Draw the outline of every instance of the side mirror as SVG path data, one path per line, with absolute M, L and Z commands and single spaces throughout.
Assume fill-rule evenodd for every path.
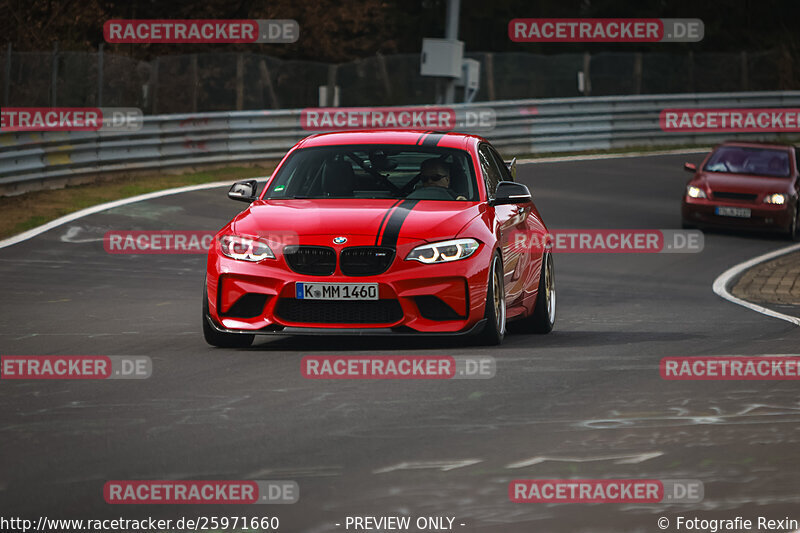
M 257 199 L 256 193 L 257 187 L 257 180 L 245 180 L 236 182 L 232 185 L 228 193 L 228 197 L 233 200 L 242 201 L 251 203 Z
M 516 181 L 517 172 L 516 171 L 516 166 L 517 158 L 515 157 L 510 161 L 505 161 L 505 163 L 512 177 L 512 181 Z
M 686 162 L 685 164 L 684 162 L 684 170 L 691 172 L 696 172 L 697 170 L 697 168 L 695 164 Z
M 532 201 L 532 197 L 528 187 L 522 184 L 508 181 L 501 181 L 498 185 L 496 190 L 495 197 L 490 203 L 491 205 L 524 204 Z

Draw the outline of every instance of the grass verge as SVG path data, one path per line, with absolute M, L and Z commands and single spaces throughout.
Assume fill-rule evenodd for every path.
M 69 186 L 63 189 L 38 191 L 10 197 L 0 197 L 0 240 L 28 230 L 73 212 L 103 203 L 166 189 L 220 181 L 243 179 L 270 175 L 275 166 L 253 167 L 230 167 L 176 175 L 162 174 L 110 179 L 88 184 Z

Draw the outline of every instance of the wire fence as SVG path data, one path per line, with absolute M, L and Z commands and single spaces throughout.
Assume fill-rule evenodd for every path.
M 146 114 L 187 113 L 231 110 L 292 109 L 323 105 L 360 106 L 412 105 L 438 103 L 444 80 L 421 76 L 419 54 L 380 55 L 341 64 L 285 60 L 250 53 L 210 53 L 161 56 L 147 62 L 108 52 L 74 52 L 53 50 L 49 52 L 18 52 L 9 47 L 0 53 L 0 83 L 4 107 L 138 107 Z M 474 101 L 486 101 L 560 97 L 748 91 L 792 90 L 800 88 L 800 63 L 784 50 L 766 52 L 665 54 L 661 53 L 534 54 L 520 53 L 470 53 L 465 55 L 481 63 L 480 89 Z M 338 97 L 336 101 L 321 99 L 321 88 Z

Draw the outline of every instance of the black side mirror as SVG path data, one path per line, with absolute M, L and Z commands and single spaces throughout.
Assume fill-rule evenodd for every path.
M 532 201 L 532 196 L 527 186 L 519 183 L 506 181 L 499 182 L 496 190 L 495 197 L 490 203 L 491 205 L 522 204 L 527 203 Z
M 684 170 L 691 172 L 696 172 L 697 170 L 697 168 L 695 164 L 686 162 L 685 164 L 684 162 Z
M 257 199 L 256 193 L 257 187 L 257 180 L 245 180 L 236 182 L 232 185 L 228 193 L 228 197 L 231 199 L 251 203 Z

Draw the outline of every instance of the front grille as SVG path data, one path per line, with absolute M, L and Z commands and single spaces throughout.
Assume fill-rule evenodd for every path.
M 389 299 L 366 301 L 322 301 L 281 298 L 278 303 L 275 313 L 278 318 L 286 322 L 301 323 L 340 324 L 388 324 L 398 322 L 403 316 L 402 308 L 397 300 Z
M 336 253 L 332 248 L 319 246 L 298 246 L 294 245 L 284 248 L 284 255 L 289 266 L 292 270 L 298 273 L 307 275 L 322 276 L 333 275 L 336 265 Z
M 726 199 L 744 201 L 753 201 L 757 198 L 757 194 L 739 193 L 731 192 L 713 191 L 713 197 L 717 199 Z
M 340 266 L 342 273 L 348 276 L 362 276 L 377 275 L 386 271 L 392 263 L 395 253 L 392 248 L 365 246 L 363 247 L 350 247 L 343 250 L 340 255 Z

